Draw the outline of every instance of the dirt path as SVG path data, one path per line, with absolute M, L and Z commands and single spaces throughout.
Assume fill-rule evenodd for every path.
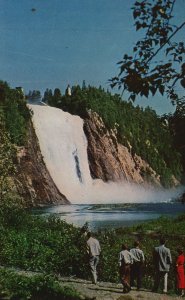
M 63 277 L 59 278 L 60 281 L 62 286 L 67 285 L 73 287 L 82 295 L 82 299 L 85 298 L 100 300 L 133 300 L 137 299 L 154 300 L 170 300 L 183 299 L 180 297 L 167 295 L 155 293 L 145 290 L 144 289 L 140 291 L 133 290 L 129 293 L 127 294 L 123 294 L 122 291 L 122 285 L 120 284 L 116 284 L 105 282 L 101 282 L 96 285 L 91 283 L 90 281 L 87 281 L 79 279 L 73 279 Z
M 67 286 L 72 287 L 78 291 L 81 296 L 81 299 L 98 300 L 171 300 L 184 299 L 174 295 L 167 295 L 158 293 L 154 293 L 148 290 L 144 289 L 138 291 L 135 289 L 131 290 L 128 294 L 123 294 L 122 289 L 122 285 L 108 282 L 99 282 L 97 285 L 93 284 L 89 281 L 77 278 L 67 277 L 60 277 L 59 275 L 58 280 L 61 286 Z M 37 275 L 42 273 L 12 269 L 20 274 L 27 276 L 32 276 Z

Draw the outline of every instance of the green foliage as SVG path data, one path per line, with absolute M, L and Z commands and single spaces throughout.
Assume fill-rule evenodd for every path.
M 49 105 L 51 98 L 52 100 L 53 95 L 52 94 L 52 90 L 47 88 L 45 92 L 44 91 L 44 96 L 42 100 L 44 102 L 48 103 Z
M 41 100 L 41 94 L 39 90 L 32 90 L 34 91 L 29 91 L 29 92 L 26 96 L 29 100 L 36 101 Z
M 165 93 L 173 103 L 178 103 L 179 100 L 184 101 L 185 97 L 184 96 L 180 98 L 177 91 L 177 83 L 180 83 L 182 87 L 185 87 L 185 63 L 183 63 L 184 59 L 185 49 L 183 41 L 174 42 L 174 37 L 185 25 L 185 20 L 178 26 L 174 23 L 174 11 L 176 0 L 147 0 L 145 1 L 135 1 L 135 2 L 132 8 L 136 31 L 141 30 L 144 32 L 144 36 L 138 39 L 134 47 L 131 55 L 125 54 L 122 60 L 118 62 L 120 67 L 120 71 L 118 75 L 110 80 L 112 87 L 117 86 L 128 92 L 130 96 L 129 99 L 133 101 L 135 100 L 137 95 L 148 97 L 151 93 L 152 97 L 158 92 L 163 96 Z
M 21 206 L 15 210 L 14 223 L 4 221 L 13 210 L 13 206 L 9 205 L 4 211 L 4 220 L 0 219 L 0 238 L 1 242 L 0 255 L 1 266 L 13 266 L 23 269 L 63 275 L 68 276 L 74 275 L 81 278 L 91 279 L 91 275 L 86 250 L 86 238 L 79 227 L 77 228 L 53 216 L 46 218 L 41 218 L 31 215 L 25 211 L 23 213 Z M 169 276 L 169 285 L 172 290 L 174 286 L 175 268 L 175 260 L 178 245 L 185 247 L 185 239 L 184 235 L 185 225 L 185 216 L 183 215 L 175 219 L 170 219 L 165 217 L 129 228 L 123 228 L 100 231 L 97 234 L 102 250 L 98 267 L 99 279 L 103 281 L 119 282 L 118 261 L 118 254 L 121 250 L 121 246 L 123 242 L 127 243 L 131 248 L 136 239 L 140 240 L 146 259 L 144 271 L 144 287 L 148 288 L 152 286 L 153 280 L 154 268 L 152 258 L 153 247 L 158 245 L 160 236 L 165 236 L 167 240 L 167 245 L 172 250 L 173 264 Z M 40 284 L 37 282 L 38 289 L 45 289 L 43 281 L 39 279 Z M 20 283 L 21 288 L 25 285 Z M 17 280 L 13 286 L 18 284 Z M 51 286 L 48 282 L 47 288 Z M 20 290 L 27 290 L 25 287 Z M 44 290 L 47 295 L 48 290 Z M 0 284 L 1 282 L 1 274 L 0 276 Z
M 4 117 L 5 126 L 10 136 L 11 142 L 17 145 L 22 145 L 24 144 L 26 140 L 27 128 L 27 124 L 30 119 L 31 115 L 31 114 L 26 104 L 24 97 L 20 94 L 19 90 L 11 89 L 7 84 L 7 83 L 1 81 L 0 84 L 0 99 L 1 97 L 0 103 L 1 111 Z
M 16 103 L 12 103 L 6 113 L 6 126 L 8 131 L 10 132 L 12 141 L 17 144 L 21 146 L 24 142 L 24 138 L 26 134 L 26 130 L 25 121 L 23 117 L 20 113 L 18 109 L 18 104 Z
M 178 105 L 174 114 L 172 115 L 166 116 L 166 118 L 169 123 L 170 130 L 174 140 L 174 145 L 178 152 L 181 154 L 182 158 L 182 163 L 184 171 L 184 175 L 185 173 L 185 150 L 184 152 L 185 146 L 185 106 L 185 102 L 184 104 Z
M 77 273 L 80 277 L 84 272 L 84 265 L 86 262 L 86 252 L 84 239 L 76 228 L 56 218 L 51 217 L 46 220 L 37 217 L 33 217 L 22 208 L 21 201 L 14 202 L 18 199 L 7 199 L 1 204 L 0 211 L 0 222 L 2 229 L 0 233 L 1 242 L 0 257 L 1 263 L 9 266 L 14 265 L 26 269 L 59 273 L 63 275 L 73 275 Z
M 57 103 L 56 98 L 50 98 L 50 105 L 55 106 L 71 113 L 79 115 L 83 118 L 87 118 L 87 111 L 91 110 L 97 112 L 102 118 L 105 124 L 108 129 L 114 129 L 114 132 L 117 132 L 118 141 L 131 149 L 132 154 L 136 153 L 146 160 L 149 164 L 160 176 L 162 184 L 167 187 L 171 186 L 172 182 L 172 175 L 173 175 L 180 180 L 182 169 L 180 154 L 174 148 L 174 141 L 168 125 L 157 115 L 155 111 L 148 107 L 145 110 L 139 107 L 135 107 L 129 102 L 123 101 L 118 94 L 112 95 L 108 92 L 105 92 L 101 87 L 97 89 L 97 88 L 89 86 L 87 88 L 84 84 L 83 88 L 76 86 L 72 88 L 72 96 L 61 96 Z
M 9 187 L 9 177 L 10 175 L 15 173 L 15 169 L 13 161 L 14 161 L 15 155 L 15 149 L 10 140 L 10 137 L 7 131 L 6 132 L 4 117 L 3 113 L 0 109 L 0 198 L 3 199 L 4 195 L 7 191 Z
M 15 165 L 16 155 L 16 145 L 22 145 L 26 142 L 27 136 L 27 125 L 31 115 L 29 110 L 26 104 L 23 94 L 18 90 L 11 89 L 6 82 L 0 81 L 0 197 L 2 201 L 5 196 L 7 192 L 13 189 L 13 183 L 11 177 L 15 175 L 16 171 Z
M 6 227 L 6 226 L 15 228 L 19 228 L 20 226 L 24 226 L 24 219 L 27 224 L 28 222 L 28 216 L 26 212 L 23 208 L 23 199 L 18 195 L 14 192 L 7 191 L 9 192 L 5 193 L 1 199 L 0 204 L 0 223 L 1 225 Z
M 91 275 L 86 250 L 86 238 L 80 228 L 77 228 L 65 222 L 54 216 L 47 218 L 42 218 L 31 214 L 22 209 L 21 203 L 16 205 L 9 200 L 9 204 L 5 203 L 0 207 L 0 222 L 1 226 L 0 235 L 0 257 L 1 265 L 6 266 L 17 267 L 22 269 L 69 276 L 74 275 L 81 278 L 91 279 Z M 121 250 L 121 244 L 126 243 L 131 247 L 136 239 L 139 239 L 146 257 L 145 269 L 144 271 L 145 275 L 143 283 L 145 288 L 150 288 L 153 283 L 154 268 L 152 258 L 153 247 L 157 245 L 161 236 L 167 237 L 167 246 L 169 246 L 172 252 L 173 262 L 175 265 L 175 258 L 177 254 L 177 245 L 185 246 L 185 240 L 184 234 L 185 226 L 185 216 L 183 215 L 176 219 L 162 218 L 132 227 L 107 230 L 97 232 L 97 236 L 100 242 L 102 250 L 98 267 L 99 279 L 103 281 L 119 282 L 118 261 L 118 254 Z M 26 279 L 15 279 L 12 284 L 13 274 L 8 280 L 4 288 L 7 290 L 28 293 L 30 294 L 27 296 L 34 295 L 32 290 L 50 295 L 51 286 L 54 284 L 50 277 L 32 280 L 28 283 Z M 172 266 L 169 277 L 170 278 L 169 285 L 172 290 L 174 285 L 175 268 Z M 0 271 L 0 283 L 3 287 L 3 278 Z M 31 300 L 36 298 L 27 298 Z
M 67 286 L 61 287 L 59 283 L 54 276 L 48 275 L 34 275 L 30 277 L 22 275 L 19 275 L 12 271 L 1 269 L 0 272 L 0 290 L 2 294 L 6 294 L 10 300 L 25 300 L 29 299 L 34 300 L 62 300 L 60 299 L 67 300 L 76 300 L 80 299 L 80 295 L 73 289 Z

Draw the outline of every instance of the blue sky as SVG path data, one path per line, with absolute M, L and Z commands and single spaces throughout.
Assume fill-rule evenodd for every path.
M 108 88 L 108 79 L 118 74 L 118 67 L 116 64 L 122 57 L 124 53 L 129 53 L 138 38 L 138 34 L 134 29 L 131 7 L 134 1 L 130 0 L 0 0 L 0 35 L 1 39 L 0 48 L 0 79 L 5 80 L 13 87 L 18 86 L 22 86 L 26 92 L 34 89 L 38 89 L 42 92 L 47 88 L 53 89 L 57 87 L 64 91 L 68 83 L 71 85 L 81 84 L 84 79 L 87 84 Z M 168 100 L 157 95 L 154 99 L 141 99 L 138 103 L 151 106 L 160 114 L 165 112 L 174 111 Z M 185 0 L 177 0 L 176 15 L 178 18 L 177 24 L 181 24 L 185 14 Z M 185 32 L 178 36 L 183 40 L 185 36 Z M 33 7 L 36 11 L 32 12 Z

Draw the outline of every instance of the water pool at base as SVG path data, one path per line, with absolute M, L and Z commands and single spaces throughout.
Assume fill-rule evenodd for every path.
M 89 205 L 84 204 L 78 205 L 61 205 L 42 208 L 38 209 L 34 209 L 32 213 L 45 216 L 53 215 L 53 214 L 57 216 L 61 219 L 76 226 L 82 227 L 87 221 L 91 230 L 106 229 L 123 227 L 137 224 L 164 216 L 175 217 L 185 212 L 185 204 L 178 202 L 170 202 L 166 203 L 144 203 L 134 204 L 136 203 L 128 204 L 94 204 Z

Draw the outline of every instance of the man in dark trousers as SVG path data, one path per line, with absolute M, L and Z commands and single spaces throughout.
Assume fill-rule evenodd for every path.
M 156 273 L 155 274 L 154 286 L 153 291 L 157 291 L 160 283 L 161 277 L 163 280 L 163 293 L 167 293 L 167 289 L 168 275 L 170 268 L 171 263 L 172 265 L 172 261 L 170 249 L 165 246 L 166 241 L 164 240 L 166 239 L 162 238 L 160 240 L 160 246 L 154 248 L 153 257 L 154 264 Z
M 130 267 L 133 262 L 133 259 L 131 254 L 128 249 L 128 247 L 126 244 L 122 244 L 121 252 L 119 254 L 118 261 L 119 265 L 119 269 L 121 282 L 123 286 L 123 291 L 124 293 L 128 293 L 131 289 L 130 284 Z
M 87 235 L 88 240 L 87 241 L 87 251 L 89 255 L 89 262 L 91 271 L 93 278 L 93 283 L 97 284 L 97 266 L 99 262 L 99 257 L 101 250 L 100 245 L 98 240 L 92 236 L 91 232 L 88 232 Z
M 141 287 L 142 277 L 143 266 L 145 259 L 143 251 L 140 248 L 140 243 L 139 241 L 135 241 L 134 243 L 134 247 L 130 250 L 130 253 L 136 258 L 133 260 L 133 264 L 131 266 L 131 286 L 135 285 L 134 284 L 134 280 L 136 279 L 137 283 L 137 287 L 138 291 Z

